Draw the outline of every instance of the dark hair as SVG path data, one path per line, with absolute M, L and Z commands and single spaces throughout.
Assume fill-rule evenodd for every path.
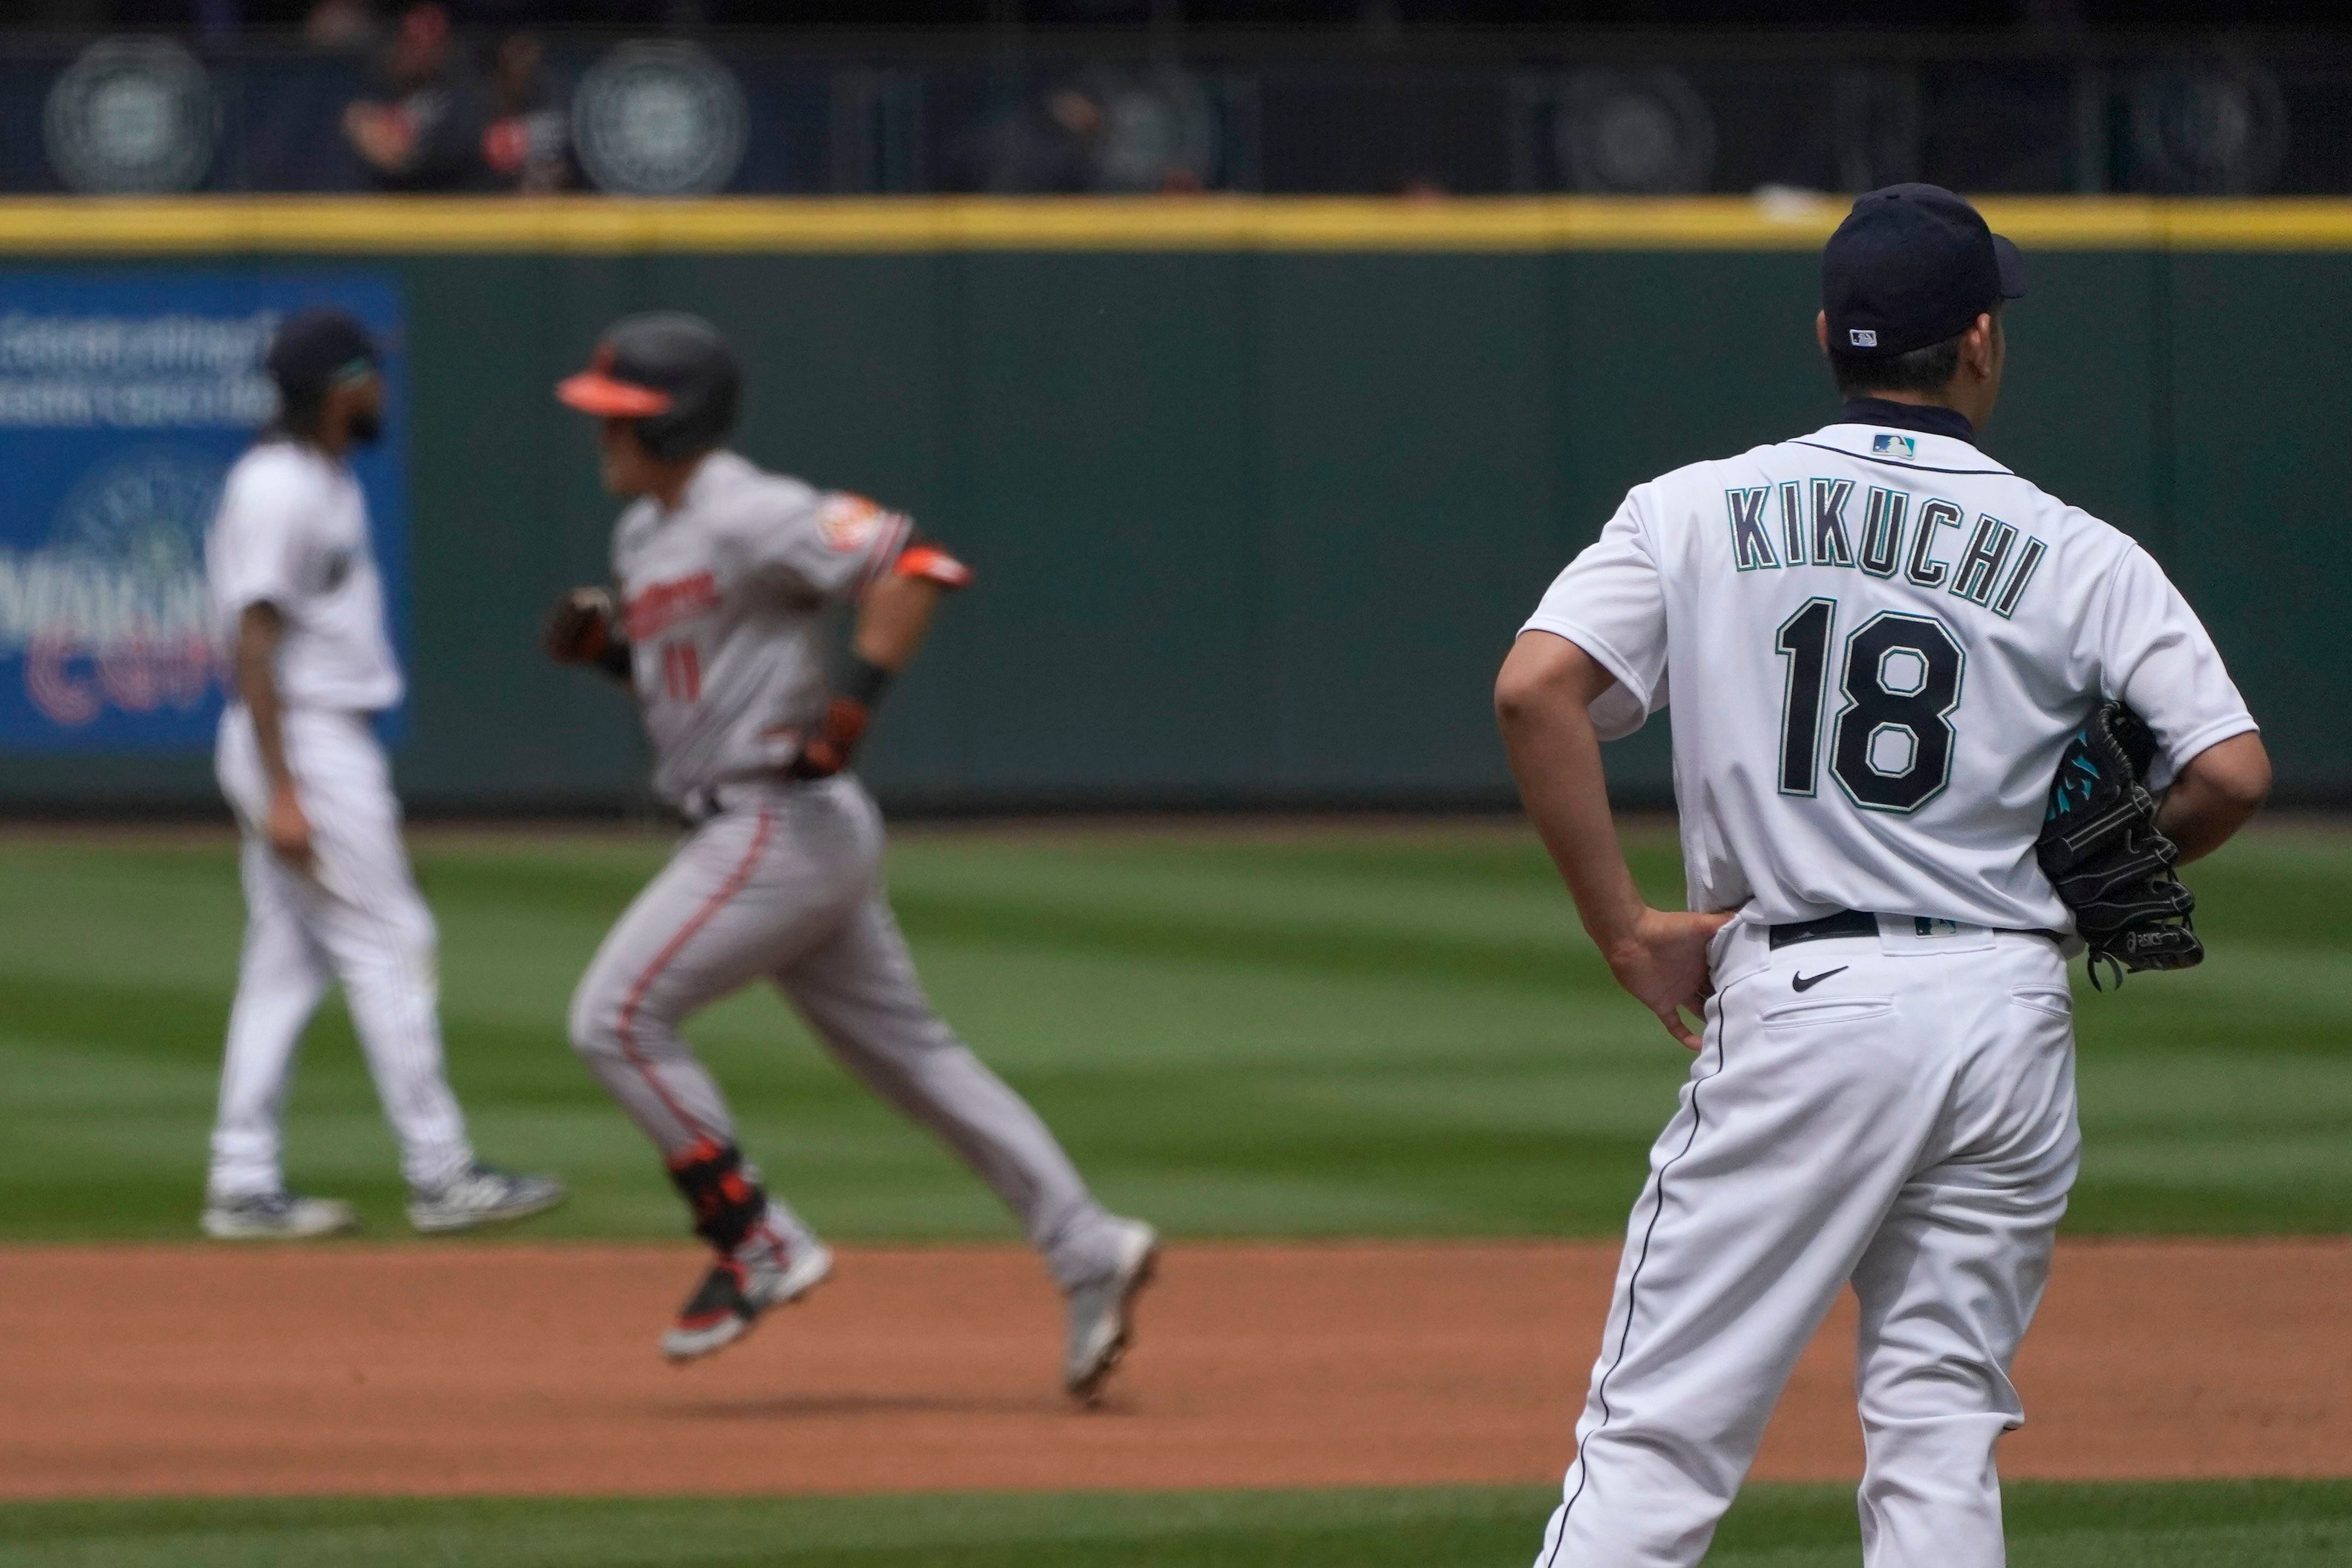
M 308 439 L 316 434 L 323 418 L 326 400 L 326 390 L 322 388 L 313 393 L 306 387 L 299 395 L 281 390 L 279 410 L 265 428 L 264 437 Z
M 1941 392 L 1958 371 L 1961 342 L 1968 329 L 1944 341 L 1882 359 L 1828 351 L 1832 373 L 1840 396 L 1851 398 L 1883 391 L 1897 391 L 1930 395 Z M 2003 301 L 1996 300 L 1988 310 L 1998 325 Z

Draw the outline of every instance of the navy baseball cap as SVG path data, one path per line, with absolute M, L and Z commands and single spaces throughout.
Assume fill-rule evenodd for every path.
M 2021 298 L 2026 292 L 2023 259 L 2011 240 L 1991 233 L 1982 217 L 1964 199 L 1937 185 L 1915 183 L 1887 186 L 1860 196 L 1822 252 L 1822 300 L 1830 351 L 1844 358 L 1888 358 L 1956 337 L 1999 300 Z
M 321 397 L 335 382 L 379 368 L 381 353 L 366 329 L 351 314 L 331 307 L 313 307 L 295 312 L 280 325 L 266 355 L 266 368 L 287 399 L 299 401 Z

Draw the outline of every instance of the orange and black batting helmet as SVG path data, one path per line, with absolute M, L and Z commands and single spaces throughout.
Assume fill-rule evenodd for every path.
M 721 445 L 736 425 L 743 380 L 739 361 L 711 323 L 682 312 L 654 312 L 625 317 L 606 330 L 587 369 L 559 383 L 555 394 L 565 405 L 591 415 L 631 420 L 647 451 L 657 459 L 674 462 Z

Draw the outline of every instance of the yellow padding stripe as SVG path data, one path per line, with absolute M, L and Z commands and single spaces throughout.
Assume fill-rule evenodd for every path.
M 21 255 L 757 252 L 908 253 L 988 250 L 1460 251 L 1812 249 L 1833 227 L 1848 203 L 1833 197 L 1335 199 L 1331 198 L 736 198 L 678 202 L 586 198 L 283 197 L 142 198 L 0 198 L 0 253 Z M 1990 198 L 1981 205 L 1989 221 L 2024 246 L 2053 249 L 2352 250 L 2352 200 Z

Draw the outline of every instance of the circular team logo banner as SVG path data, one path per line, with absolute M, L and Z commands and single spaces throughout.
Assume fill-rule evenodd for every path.
M 1577 190 L 1610 194 L 1681 194 L 1705 190 L 1713 168 L 1716 141 L 1712 118 L 1703 100 L 1681 75 L 1664 68 L 1630 71 L 1588 70 L 1570 80 L 1555 128 L 1558 156 L 1570 183 Z
M 2147 72 L 2136 82 L 2131 98 L 2132 142 L 2144 184 L 2160 192 L 2205 195 L 2241 195 L 2264 191 L 2276 178 L 2287 147 L 2286 109 L 2283 91 L 2274 76 L 2245 61 L 2227 61 L 2206 65 L 2189 64 Z
M 92 46 L 59 76 L 46 100 L 45 130 L 48 159 L 62 181 L 73 190 L 101 194 L 145 194 L 186 191 L 200 184 L 212 165 L 220 133 L 219 107 L 205 68 L 184 48 L 164 37 L 107 38 Z
M 16 566 L 15 577 L 31 598 L 47 606 L 22 644 L 26 695 L 43 719 L 66 731 L 89 726 L 110 708 L 131 717 L 194 710 L 211 697 L 215 668 L 203 562 L 203 538 L 217 500 L 224 468 L 210 454 L 162 445 L 131 448 L 85 477 L 60 508 L 45 547 Z
M 1200 83 L 1179 70 L 1164 68 L 1131 78 L 1108 78 L 1087 84 L 1099 108 L 1102 124 L 1093 156 L 1097 188 L 1118 192 L 1153 192 L 1174 187 L 1198 189 L 1209 183 L 1215 170 L 1218 132 L 1216 114 Z
M 614 48 L 583 77 L 573 100 L 573 136 L 583 166 L 593 184 L 611 193 L 652 195 L 699 195 L 720 191 L 734 178 L 745 151 L 749 118 L 743 90 L 733 74 L 696 46 L 682 43 L 633 42 Z

